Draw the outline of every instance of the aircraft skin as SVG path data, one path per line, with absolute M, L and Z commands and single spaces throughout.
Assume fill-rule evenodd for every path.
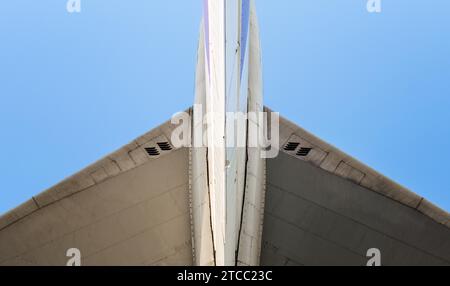
M 235 265 L 238 259 L 241 263 L 252 264 L 257 262 L 259 252 L 254 249 L 251 256 L 238 252 L 241 237 L 245 236 L 256 244 L 260 245 L 259 228 L 250 232 L 245 232 L 246 225 L 242 225 L 243 205 L 258 205 L 265 194 L 261 183 L 258 188 L 245 185 L 250 173 L 256 181 L 262 181 L 264 161 L 256 156 L 247 157 L 247 137 L 256 126 L 243 124 L 241 128 L 226 128 L 230 125 L 236 125 L 234 114 L 262 111 L 262 84 L 260 66 L 259 43 L 254 7 L 250 0 L 230 0 L 228 1 L 204 1 L 204 19 L 202 26 L 198 58 L 204 58 L 205 68 L 197 70 L 197 82 L 201 82 L 205 85 L 197 85 L 196 105 L 205 106 L 204 113 L 211 115 L 211 121 L 208 120 L 206 150 L 198 150 L 194 147 L 193 169 L 204 170 L 202 177 L 208 182 L 201 184 L 193 184 L 192 192 L 207 194 L 210 201 L 205 210 L 193 210 L 209 215 L 210 225 L 202 223 L 206 218 L 198 219 L 194 214 L 194 230 L 197 236 L 211 236 L 212 243 L 208 247 L 201 245 L 204 238 L 194 239 L 199 265 L 219 265 L 226 266 Z M 252 225 L 262 225 L 260 207 L 244 209 L 245 212 L 253 214 Z M 244 199 L 244 194 L 251 191 L 257 194 L 256 198 L 250 201 Z M 193 196 L 193 204 L 197 204 L 198 196 Z M 194 141 L 197 140 L 194 127 Z M 237 141 L 244 143 L 238 147 Z M 197 116 L 194 108 L 194 121 Z M 197 137 L 204 137 L 200 133 Z
M 187 144 L 179 145 L 174 135 L 180 123 L 170 120 L 129 143 L 125 146 L 0 217 L 0 265 L 200 265 L 204 266 L 305 265 L 450 265 L 450 215 L 416 194 L 401 186 L 265 107 L 263 103 L 262 64 L 258 25 L 254 0 L 203 0 L 204 12 L 199 41 L 194 103 L 184 114 L 188 121 Z M 245 124 L 240 124 L 235 115 L 246 116 Z M 73 262 L 73 252 L 80 255 L 80 263 Z

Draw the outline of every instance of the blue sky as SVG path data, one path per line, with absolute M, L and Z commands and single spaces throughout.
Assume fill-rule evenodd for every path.
M 195 62 L 202 1 L 198 0 L 149 1 L 81 0 L 82 10 L 78 15 L 66 12 L 66 0 L 13 0 L 0 3 L 0 159 L 0 214 L 10 209 L 125 144 L 171 117 L 173 113 L 186 109 L 193 102 Z M 419 1 L 383 0 L 382 14 L 368 14 L 365 0 L 256 0 L 261 29 L 264 66 L 265 104 L 320 137 L 445 209 L 450 211 L 450 188 L 447 180 L 450 158 L 450 55 L 450 0 Z

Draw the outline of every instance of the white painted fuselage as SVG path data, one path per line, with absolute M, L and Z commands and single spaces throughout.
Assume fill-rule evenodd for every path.
M 194 227 L 193 236 L 196 265 L 215 265 L 258 264 L 258 250 L 260 246 L 260 239 L 264 185 L 264 160 L 260 157 L 259 147 L 248 147 L 250 136 L 257 136 L 257 121 L 250 125 L 246 119 L 249 112 L 262 112 L 262 80 L 258 29 L 253 0 L 204 0 L 204 17 L 199 45 L 193 130 L 194 147 L 192 151 L 192 183 L 193 223 Z M 253 244 L 255 249 L 254 253 L 239 253 L 239 247 L 241 243 Z M 249 221 L 258 228 L 246 229 Z M 199 127 L 206 132 L 199 133 Z M 199 142 L 205 143 L 200 148 Z

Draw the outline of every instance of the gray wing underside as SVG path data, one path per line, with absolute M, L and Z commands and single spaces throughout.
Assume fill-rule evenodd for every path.
M 173 127 L 168 121 L 101 160 L 28 201 L 0 218 L 0 265 L 65 265 L 69 259 L 65 254 L 69 248 L 79 248 L 83 265 L 189 265 L 193 264 L 192 227 L 190 204 L 190 150 L 173 148 L 169 138 Z M 368 259 L 366 255 L 368 248 L 378 248 L 382 252 L 382 265 L 450 265 L 450 229 L 449 214 L 433 205 L 426 200 L 394 182 L 285 119 L 281 119 L 280 132 L 281 148 L 279 157 L 266 161 L 266 193 L 261 253 L 261 265 L 365 265 Z M 296 148 L 283 148 L 289 143 Z
M 449 214 L 434 206 L 423 198 L 397 184 L 290 122 L 282 118 L 280 129 L 282 146 L 280 154 L 277 158 L 267 160 L 267 179 L 265 215 L 261 264 L 266 265 L 365 265 L 369 259 L 365 256 L 370 248 L 380 248 L 383 265 L 450 265 L 450 233 Z M 298 147 L 283 149 L 288 145 L 295 146 L 299 143 Z M 312 149 L 308 153 L 300 148 Z
M 36 196 L 29 201 L 0 218 L 0 265 L 65 265 L 69 259 L 65 252 L 72 247 L 81 250 L 82 265 L 192 265 L 192 255 L 189 204 L 189 149 L 162 148 L 157 143 L 169 143 L 171 124 L 166 123 L 135 140 L 119 150 L 48 190 Z

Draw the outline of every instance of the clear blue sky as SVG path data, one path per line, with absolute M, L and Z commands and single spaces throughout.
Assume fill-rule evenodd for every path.
M 166 120 L 175 112 L 186 109 L 193 101 L 195 61 L 201 10 L 201 0 L 148 1 L 82 0 L 81 14 L 68 14 L 65 8 L 66 0 L 13 0 L 0 3 L 0 159 L 0 213 L 4 212 L 88 165 Z M 368 14 L 365 0 L 257 0 L 263 51 L 266 104 L 320 137 L 445 209 L 450 211 L 450 187 L 448 182 L 450 155 L 450 35 L 450 0 L 419 1 L 399 0 L 383 0 L 383 13 Z

